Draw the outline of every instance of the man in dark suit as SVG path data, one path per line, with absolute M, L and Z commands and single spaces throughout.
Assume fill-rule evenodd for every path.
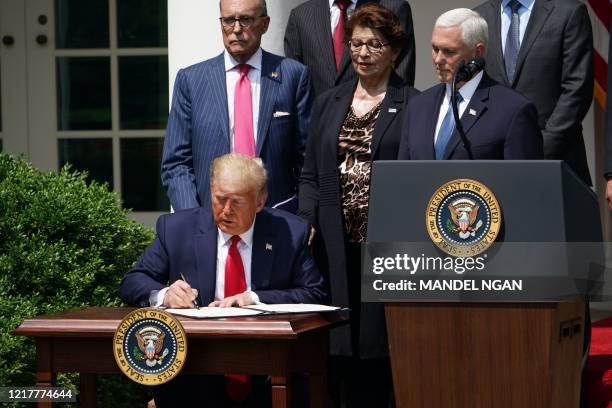
M 565 160 L 587 184 L 591 183 L 587 162 L 581 124 L 590 106 L 593 94 L 593 51 L 592 30 L 587 10 L 584 4 L 576 0 L 490 0 L 474 9 L 487 21 L 491 38 L 486 71 L 493 79 L 518 91 L 535 104 L 538 112 L 538 122 L 544 138 L 544 153 L 546 159 Z
M 279 210 L 263 208 L 267 197 L 265 172 L 260 160 L 237 154 L 228 154 L 214 160 L 210 175 L 212 195 L 212 213 L 200 207 L 161 216 L 157 224 L 157 237 L 131 270 L 124 276 L 119 289 L 120 298 L 127 304 L 141 306 L 163 306 L 173 308 L 192 308 L 195 304 L 221 307 L 242 306 L 257 303 L 321 303 L 326 298 L 322 278 L 315 265 L 307 245 L 309 232 L 308 223 L 289 213 Z M 241 398 L 247 398 L 250 381 L 244 376 L 227 380 L 220 376 L 182 376 L 156 390 L 155 401 L 158 408 L 191 406 L 203 394 L 210 406 L 227 406 L 236 395 L 231 393 L 227 396 L 224 390 L 226 381 L 239 383 L 232 386 Z M 266 400 L 265 386 L 258 386 L 248 399 L 250 406 L 261 406 Z M 263 378 L 256 378 L 254 382 L 263 382 Z
M 316 96 L 341 83 L 354 80 L 356 76 L 344 37 L 344 22 L 341 17 L 345 15 L 350 15 L 355 8 L 367 3 L 378 3 L 395 13 L 398 17 L 404 29 L 404 47 L 395 64 L 395 72 L 409 85 L 413 86 L 415 75 L 415 44 L 411 10 L 409 3 L 405 0 L 309 0 L 293 9 L 290 14 L 285 34 L 284 45 L 286 56 L 301 62 L 310 68 Z
M 223 306 L 246 305 L 256 303 L 320 303 L 325 297 L 321 278 L 308 249 L 307 243 L 309 232 L 308 223 L 296 216 L 280 210 L 263 208 L 267 197 L 266 184 L 266 173 L 259 161 L 240 154 L 229 154 L 215 159 L 211 172 L 212 213 L 200 207 L 161 216 L 157 223 L 157 237 L 132 269 L 123 278 L 119 291 L 121 299 L 128 304 L 142 306 L 162 306 L 178 308 L 191 308 L 194 300 L 200 305 Z M 229 271 L 229 261 L 240 264 L 237 271 Z
M 220 5 L 221 25 L 225 50 L 220 56 L 180 70 L 177 75 L 162 158 L 162 181 L 174 210 L 203 206 L 206 210 L 210 208 L 210 190 L 207 176 L 212 159 L 231 151 L 261 157 L 269 173 L 268 205 L 273 205 L 291 198 L 296 194 L 298 178 L 301 171 L 311 107 L 311 87 L 309 69 L 298 62 L 265 52 L 260 47 L 261 37 L 267 30 L 270 22 L 264 0 L 221 0 Z
M 468 154 L 456 129 L 450 105 L 450 98 L 452 79 L 460 61 L 468 62 L 475 57 L 485 56 L 487 40 L 487 23 L 474 11 L 467 9 L 454 9 L 443 14 L 437 19 L 432 35 L 432 58 L 437 78 L 442 83 L 423 92 L 412 100 L 403 114 L 403 124 L 398 159 L 432 160 L 469 159 Z M 472 79 L 458 84 L 457 98 L 461 122 L 475 159 L 538 159 L 543 157 L 541 133 L 537 124 L 537 113 L 532 103 L 518 93 L 495 82 L 483 71 L 479 71 Z

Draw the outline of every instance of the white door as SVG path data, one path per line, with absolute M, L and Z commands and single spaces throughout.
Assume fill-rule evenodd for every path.
M 160 182 L 160 160 L 168 109 L 167 18 L 167 1 L 159 0 L 0 0 L 12 4 L 11 10 L 19 14 L 17 3 L 21 3 L 25 35 L 25 63 L 20 66 L 26 77 L 27 146 L 12 147 L 6 137 L 6 150 L 11 152 L 24 151 L 34 165 L 42 169 L 57 170 L 68 162 L 76 169 L 88 171 L 90 179 L 106 183 L 119 194 L 125 207 L 134 209 L 134 218 L 152 227 L 158 215 L 169 210 L 169 204 Z M 3 53 L 9 52 L 11 48 L 3 47 Z

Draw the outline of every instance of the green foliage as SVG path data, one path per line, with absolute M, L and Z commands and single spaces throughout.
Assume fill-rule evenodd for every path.
M 153 240 L 153 232 L 126 217 L 128 212 L 120 208 L 117 196 L 108 190 L 107 186 L 94 183 L 86 184 L 85 174 L 73 172 L 68 168 L 62 169 L 59 174 L 39 171 L 23 160 L 0 153 L 0 386 L 34 386 L 35 354 L 33 339 L 9 334 L 25 318 L 64 311 L 68 309 L 89 306 L 116 306 L 120 304 L 117 289 L 123 273 L 128 270 L 144 249 Z M 105 378 L 101 383 L 101 398 L 118 384 Z M 68 375 L 58 378 L 66 384 L 72 383 L 76 377 Z M 130 383 L 124 377 L 119 384 Z M 122 404 L 112 403 L 116 408 Z

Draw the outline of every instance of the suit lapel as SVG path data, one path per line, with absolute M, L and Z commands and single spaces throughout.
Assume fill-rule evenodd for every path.
M 487 76 L 483 76 L 466 109 L 460 119 L 466 136 L 469 141 L 469 131 L 482 116 L 487 109 L 487 104 L 489 97 L 490 84 Z M 461 143 L 461 139 L 457 130 L 455 130 L 445 150 L 443 159 L 447 160 Z
M 509 82 L 506 73 L 504 60 L 503 58 L 501 28 L 501 1 L 498 0 L 488 3 L 485 10 L 486 16 L 482 16 L 487 20 L 493 22 L 492 27 L 489 27 L 489 37 L 488 62 L 497 66 L 502 74 L 503 79 L 506 85 L 509 86 Z
M 206 216 L 211 217 L 201 210 L 199 212 L 199 226 L 198 231 L 193 237 L 193 246 L 195 254 L 196 264 L 196 268 L 198 276 L 198 289 L 199 293 L 198 297 L 200 305 L 207 306 L 207 300 L 214 300 L 216 283 L 217 244 L 217 228 L 211 219 L 205 219 Z
M 318 33 L 317 37 L 319 42 L 318 47 L 323 57 L 319 59 L 318 63 L 324 66 L 329 73 L 328 78 L 336 76 L 336 68 L 334 59 L 333 42 L 330 22 L 331 18 L 329 4 L 328 0 L 319 0 L 319 4 L 314 8 L 313 15 L 313 29 Z M 329 57 L 324 57 L 326 55 Z
M 335 102 L 333 105 L 333 113 L 328 116 L 333 120 L 330 120 L 328 128 L 330 132 L 331 137 L 326 138 L 327 147 L 327 151 L 333 152 L 332 157 L 337 158 L 339 135 L 343 124 L 351 104 L 354 90 L 356 85 L 356 79 L 353 83 L 353 86 L 344 85 L 338 88 L 336 93 L 334 96 Z
M 516 84 L 518 78 L 519 78 L 522 67 L 525 61 L 526 57 L 554 7 L 553 3 L 547 0 L 536 0 L 534 4 L 519 52 L 516 67 L 515 73 L 512 85 Z
M 256 218 L 254 229 L 253 238 L 251 269 L 251 290 L 255 291 L 262 288 L 266 288 L 270 287 L 270 282 L 275 253 L 274 248 L 280 248 L 276 243 L 276 234 L 270 229 L 265 221 L 266 213 L 260 212 Z
M 393 74 L 392 74 L 389 80 L 389 83 L 386 94 L 380 109 L 379 115 L 375 124 L 371 145 L 371 156 L 372 160 L 375 158 L 382 139 L 389 126 L 400 113 L 404 100 L 403 87 L 402 89 L 400 79 Z
M 217 117 L 225 139 L 228 144 L 226 145 L 231 147 L 229 131 L 229 120 L 227 96 L 227 88 L 225 71 L 224 54 L 222 53 L 214 59 L 211 75 L 212 76 L 211 83 L 212 83 L 211 90 L 212 105 L 217 109 Z
M 258 131 L 257 135 L 256 150 L 257 156 L 261 156 L 261 152 L 265 142 L 272 117 L 274 105 L 277 95 L 279 86 L 282 80 L 282 73 L 279 68 L 279 66 L 276 62 L 280 60 L 273 57 L 263 50 L 262 57 L 261 90 L 259 105 Z

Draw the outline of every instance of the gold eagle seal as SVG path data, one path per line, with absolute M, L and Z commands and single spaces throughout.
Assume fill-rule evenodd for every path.
M 480 182 L 470 179 L 458 179 L 446 183 L 435 191 L 428 203 L 426 211 L 426 226 L 428 234 L 436 246 L 449 255 L 460 257 L 475 256 L 487 250 L 495 241 L 500 231 L 502 220 L 501 208 L 497 199 L 490 189 Z
M 187 353 L 187 340 L 185 332 L 180 322 L 172 315 L 162 310 L 150 308 L 136 310 L 128 314 L 120 323 L 114 335 L 113 342 L 113 350 L 115 359 L 122 372 L 132 380 L 138 383 L 151 386 L 165 383 L 178 375 L 184 365 Z

